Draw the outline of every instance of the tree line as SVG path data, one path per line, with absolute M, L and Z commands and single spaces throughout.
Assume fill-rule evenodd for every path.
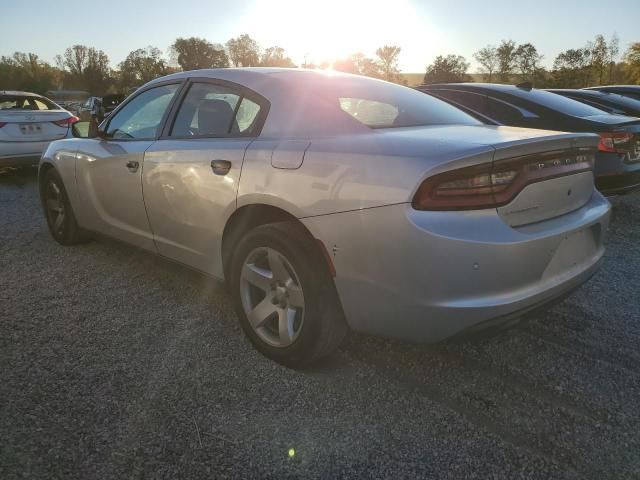
M 155 78 L 175 72 L 206 68 L 245 67 L 259 66 L 270 67 L 297 67 L 283 47 L 275 46 L 264 48 L 246 33 L 230 39 L 224 45 L 210 42 L 203 38 L 193 37 L 176 39 L 169 49 L 167 59 L 158 47 L 149 46 L 131 51 L 124 60 L 112 68 L 110 60 L 105 51 L 85 45 L 73 45 L 56 57 L 53 65 L 43 60 L 34 53 L 15 52 L 12 56 L 0 56 L 0 89 L 8 90 L 13 89 L 44 93 L 49 90 L 60 89 L 84 90 L 94 95 L 101 95 L 117 92 L 126 92 Z M 384 46 L 377 50 L 377 59 L 366 58 L 363 54 L 354 54 L 335 65 L 342 70 L 382 78 L 392 81 L 399 81 L 398 57 L 401 49 L 395 46 Z M 318 65 L 305 62 L 302 66 L 307 68 L 328 67 L 326 63 Z
M 60 88 L 84 90 L 94 95 L 128 91 L 153 79 L 173 72 L 209 68 L 264 66 L 271 67 L 297 67 L 284 49 L 278 46 L 264 48 L 246 33 L 227 41 L 224 45 L 196 37 L 177 38 L 169 48 L 168 59 L 158 47 L 149 46 L 131 51 L 124 60 L 112 68 L 110 60 L 104 51 L 85 45 L 73 45 L 56 57 L 53 64 L 44 61 L 34 53 L 15 52 L 12 56 L 0 56 L 0 89 L 17 89 L 41 93 Z M 555 58 L 552 69 L 545 69 L 542 65 L 543 57 L 532 43 L 517 44 L 511 40 L 504 40 L 497 46 L 487 45 L 473 54 L 484 80 L 490 82 L 506 82 L 529 81 L 538 87 L 579 87 L 598 84 L 624 82 L 640 85 L 640 42 L 633 43 L 620 59 L 619 39 L 614 34 L 608 41 L 600 34 L 583 47 L 562 52 Z M 331 64 L 325 62 L 317 65 L 306 61 L 299 66 L 309 68 L 331 68 L 340 71 L 368 76 L 406 84 L 399 69 L 400 46 L 385 45 L 377 49 L 373 58 L 357 52 Z M 469 71 L 470 63 L 461 55 L 439 55 L 426 69 L 424 83 L 472 81 Z
M 554 60 L 552 67 L 548 69 L 542 66 L 543 56 L 532 43 L 517 44 L 512 40 L 502 40 L 499 45 L 488 45 L 475 52 L 473 56 L 480 68 L 483 81 L 500 83 L 531 82 L 535 87 L 578 88 L 597 85 L 621 83 L 640 84 L 640 42 L 635 42 L 620 56 L 619 38 L 615 34 L 608 40 L 600 34 L 582 47 L 569 49 L 558 54 Z M 444 83 L 474 81 L 469 74 L 470 64 L 465 57 L 453 54 L 438 56 L 426 69 L 424 83 Z

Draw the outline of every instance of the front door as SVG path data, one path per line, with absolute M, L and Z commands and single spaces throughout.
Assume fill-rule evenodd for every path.
M 170 84 L 150 88 L 138 94 L 110 119 L 104 130 L 103 138 L 95 138 L 83 140 L 79 143 L 76 160 L 76 172 L 82 203 L 79 214 L 82 224 L 93 230 L 144 248 L 154 250 L 153 238 L 146 213 L 142 192 L 142 178 L 144 154 L 157 138 L 163 119 L 180 84 Z
M 145 152 L 143 180 L 144 197 L 157 248 L 161 254 L 216 276 L 222 276 L 221 241 L 225 222 L 235 208 L 239 180 L 245 151 L 257 133 L 261 107 L 259 99 L 251 98 L 230 86 L 204 82 L 193 82 L 179 107 L 171 130 Z

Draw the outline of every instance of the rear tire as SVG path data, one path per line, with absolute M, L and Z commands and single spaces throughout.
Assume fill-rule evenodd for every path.
M 260 226 L 252 230 L 241 239 L 233 254 L 230 272 L 229 285 L 237 313 L 243 330 L 257 349 L 268 358 L 292 368 L 299 368 L 310 365 L 335 351 L 348 331 L 332 279 L 324 259 L 314 241 L 302 227 L 293 222 L 283 222 Z
M 80 243 L 86 240 L 86 236 L 81 230 L 78 225 L 63 182 L 61 177 L 55 169 L 51 168 L 44 175 L 41 190 L 41 199 L 49 230 L 53 238 L 62 245 L 71 245 Z

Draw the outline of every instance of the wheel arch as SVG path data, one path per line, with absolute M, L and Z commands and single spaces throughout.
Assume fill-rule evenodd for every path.
M 228 279 L 230 266 L 234 248 L 242 237 L 252 229 L 265 224 L 281 222 L 292 222 L 296 224 L 304 231 L 318 244 L 318 251 L 327 259 L 326 249 L 321 241 L 315 238 L 309 229 L 294 215 L 285 209 L 268 204 L 262 203 L 255 203 L 245 205 L 235 210 L 226 223 L 223 232 L 221 244 L 221 253 L 224 278 Z M 329 272 L 333 271 L 333 265 L 328 265 Z

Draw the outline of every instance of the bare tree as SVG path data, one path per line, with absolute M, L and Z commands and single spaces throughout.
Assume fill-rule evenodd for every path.
M 489 45 L 481 49 L 473 54 L 474 59 L 480 64 L 481 69 L 481 73 L 483 73 L 486 81 L 491 82 L 499 64 L 499 60 L 497 50 L 494 46 Z

